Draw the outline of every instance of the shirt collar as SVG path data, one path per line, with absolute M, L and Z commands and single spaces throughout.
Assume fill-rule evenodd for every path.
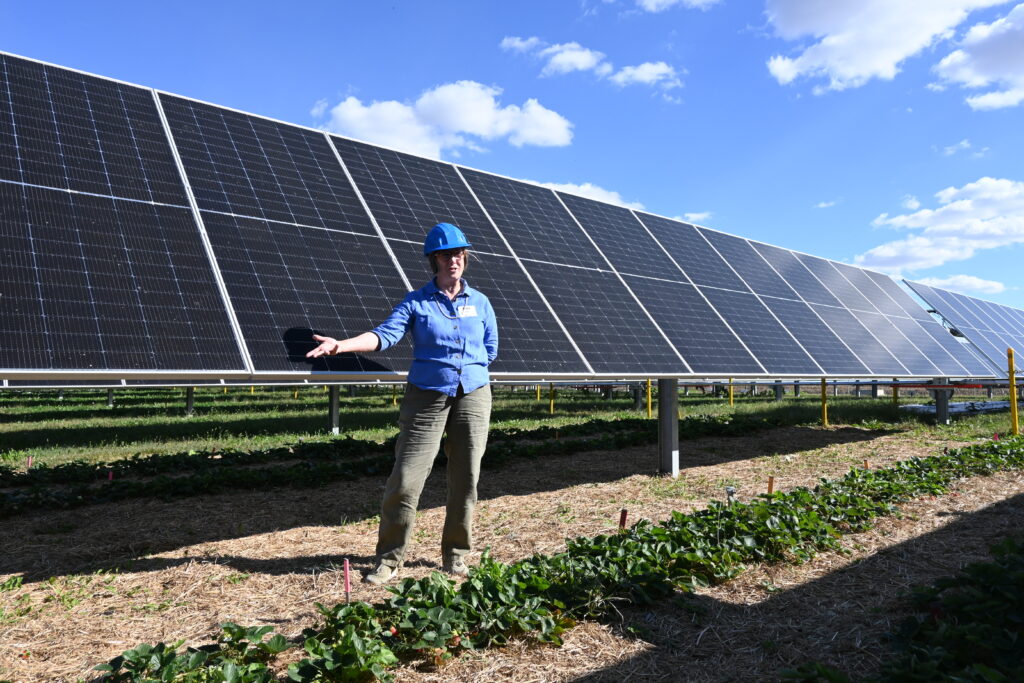
M 425 292 L 432 297 L 438 294 L 443 294 L 436 283 L 436 278 L 432 278 L 425 287 Z M 472 290 L 468 282 L 465 278 L 461 278 L 462 287 L 460 292 L 456 296 L 456 298 L 466 296 L 468 297 Z

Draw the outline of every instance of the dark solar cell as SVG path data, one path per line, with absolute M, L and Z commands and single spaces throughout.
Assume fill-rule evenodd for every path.
M 861 271 L 877 286 L 889 296 L 900 308 L 904 314 L 921 321 L 934 321 L 930 314 L 891 278 L 885 275 L 871 271 Z
M 729 266 L 693 225 L 644 213 L 636 212 L 639 218 L 690 279 L 695 284 L 722 288 L 743 292 L 749 291 L 748 287 L 740 280 Z
M 853 311 L 854 316 L 871 332 L 876 339 L 914 375 L 925 376 L 935 376 L 940 373 L 937 367 L 926 358 L 886 317 L 879 313 L 871 313 L 864 311 Z
M 868 275 L 867 271 L 841 263 L 830 262 L 876 309 L 888 316 L 908 316 L 905 310 L 897 303 L 872 279 Z
M 829 291 L 839 299 L 846 308 L 857 310 L 873 312 L 877 310 L 854 286 L 849 283 L 830 261 L 823 259 L 802 254 L 795 254 L 798 259 L 822 282 Z
M 304 357 L 315 345 L 311 337 L 313 332 L 341 339 L 368 331 L 384 320 L 408 291 L 378 238 L 206 212 L 203 219 L 256 371 L 323 371 L 375 373 L 406 372 L 412 358 L 408 340 L 385 351 L 362 355 L 349 354 L 312 360 Z
M 850 311 L 839 308 L 812 304 L 812 307 L 829 326 L 851 349 L 873 374 L 882 375 L 904 376 L 913 374 L 900 364 L 898 360 L 864 327 Z
M 162 94 L 161 99 L 180 156 L 199 208 L 282 222 L 351 231 L 369 235 L 377 234 L 349 182 L 326 137 L 320 133 L 184 99 Z
M 151 93 L 144 89 L 0 54 L 0 179 L 62 189 L 186 206 L 187 197 Z
M 785 282 L 753 247 L 747 240 L 715 231 L 697 228 L 733 268 L 754 292 L 763 295 L 791 299 L 798 299 L 796 292 Z
M 765 371 L 700 294 L 693 285 L 627 276 L 627 283 L 688 363 L 694 373 L 720 374 L 733 373 L 764 374 Z
M 811 303 L 817 303 L 838 306 L 843 306 L 800 261 L 794 252 L 777 247 L 756 242 L 751 242 L 752 246 L 769 262 L 791 288 L 795 290 L 804 301 Z
M 0 187 L 0 263 L 8 264 L 0 270 L 0 367 L 61 370 L 245 370 L 227 313 L 190 210 L 4 183 Z
M 518 263 L 511 257 L 501 257 L 472 251 L 465 276 L 467 282 L 487 296 L 494 308 L 499 330 L 499 357 L 489 369 L 495 373 L 587 373 L 588 369 Z M 432 275 L 426 267 L 420 244 L 405 242 L 391 242 L 392 247 L 414 288 L 423 285 Z
M 685 367 L 679 358 L 614 274 L 587 269 L 573 268 L 537 262 L 523 262 L 527 269 L 595 371 L 599 373 L 685 373 Z
M 843 342 L 821 320 L 805 302 L 766 297 L 761 300 L 797 339 L 827 374 L 871 374 Z
M 440 222 L 454 223 L 465 232 L 474 250 L 506 255 L 510 252 L 452 165 L 332 136 L 332 140 L 383 233 L 387 238 L 422 242 L 430 227 Z
M 905 317 L 887 316 L 889 322 L 898 328 L 941 372 L 943 376 L 960 376 L 976 374 L 977 371 L 970 371 L 956 359 L 960 358 L 966 360 L 970 353 L 965 349 L 941 344 L 936 337 L 928 333 L 922 326 L 923 321 L 919 322 Z M 933 326 L 937 328 L 936 333 L 944 334 L 950 344 L 963 347 L 952 336 L 947 333 L 936 323 L 932 322 Z M 951 353 L 956 353 L 955 358 Z
M 821 369 L 754 295 L 711 288 L 701 288 L 702 292 L 770 374 L 820 374 Z
M 530 259 L 576 266 L 608 269 L 606 262 L 559 201 L 552 190 L 463 168 L 461 172 L 487 212 L 521 259 Z
M 620 207 L 564 193 L 558 193 L 568 208 L 613 265 L 619 272 L 660 278 L 684 283 L 687 279 L 678 268 L 652 238 L 630 210 Z

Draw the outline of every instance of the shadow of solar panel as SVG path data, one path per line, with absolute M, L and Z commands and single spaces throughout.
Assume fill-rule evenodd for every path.
M 870 374 L 869 370 L 856 356 L 814 312 L 805 302 L 766 297 L 761 300 L 797 339 L 827 374 L 843 375 Z
M 637 216 L 694 284 L 727 289 L 747 293 L 748 288 L 694 226 L 678 221 L 668 219 L 637 211 Z
M 376 233 L 324 134 L 161 93 L 160 99 L 199 209 L 302 225 L 352 231 L 372 236 Z
M 519 257 L 540 260 L 568 265 L 595 268 L 608 268 L 607 263 L 561 204 L 552 190 L 468 169 L 462 168 L 461 172 L 484 208 Z
M 0 261 L 10 265 L 0 270 L 0 367 L 59 370 L 210 370 L 241 371 L 245 369 L 191 210 L 4 183 L 0 187 Z
M 380 238 L 213 213 L 203 212 L 203 219 L 256 372 L 288 371 L 303 372 L 389 373 L 406 371 L 412 359 L 409 343 L 404 341 L 383 352 L 364 355 L 347 354 L 308 360 L 304 355 L 315 346 L 312 333 L 341 338 L 362 334 L 381 322 L 408 292 L 386 253 Z
M 753 294 L 701 287 L 701 291 L 770 374 L 821 374 L 822 370 L 808 354 Z
M 626 275 L 626 281 L 695 373 L 720 374 L 735 373 L 762 374 L 766 372 L 693 285 Z
M 562 200 L 618 272 L 653 277 L 679 282 L 687 282 L 687 278 L 658 245 L 630 210 L 620 207 L 564 193 L 557 193 Z
M 497 256 L 480 252 L 473 249 L 465 276 L 469 284 L 487 296 L 494 309 L 498 325 L 499 343 L 499 356 L 489 369 L 493 373 L 587 373 L 588 369 L 520 266 L 512 257 Z M 422 254 L 422 247 L 417 243 L 389 241 L 408 278 L 414 287 L 421 286 L 433 277 Z
M 150 91 L 144 89 L 0 54 L 0 179 L 82 192 L 187 206 L 187 197 Z
M 432 226 L 440 222 L 450 222 L 460 227 L 469 237 L 474 250 L 506 255 L 510 252 L 455 169 L 451 164 L 426 159 L 338 137 L 332 136 L 333 142 L 381 230 L 387 238 L 421 243 Z
M 613 374 L 657 373 L 685 374 L 687 370 L 672 348 L 613 273 L 537 262 L 523 262 L 527 269 L 595 372 Z

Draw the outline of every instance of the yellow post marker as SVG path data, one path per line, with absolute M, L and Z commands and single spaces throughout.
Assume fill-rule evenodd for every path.
M 537 384 L 536 387 L 536 400 L 539 402 L 541 399 L 541 388 L 539 384 Z
M 1020 433 L 1019 428 L 1017 395 L 1015 377 L 1015 365 L 1014 352 L 1012 348 L 1008 348 L 1007 352 L 1008 358 L 1009 394 L 1011 418 L 1011 434 L 1017 437 Z
M 295 388 L 293 392 L 293 399 L 297 399 L 298 397 L 298 388 Z
M 647 383 L 647 417 L 650 419 L 653 415 L 653 410 L 652 405 L 653 401 L 652 396 L 652 380 L 648 378 Z
M 393 406 L 397 405 L 397 385 L 392 384 L 392 390 L 393 388 L 392 394 L 392 404 Z
M 729 377 L 728 391 L 728 395 L 729 405 L 732 406 L 734 405 L 734 394 L 733 379 Z
M 228 388 L 229 387 L 225 386 L 223 388 L 223 393 L 226 394 L 228 393 Z
M 821 380 L 821 414 L 822 426 L 829 427 L 827 399 L 827 382 L 824 376 Z
M 255 390 L 255 386 L 253 385 L 250 386 L 250 391 L 251 395 L 254 394 Z
M 555 387 L 553 383 L 549 383 L 549 413 L 554 415 L 555 409 L 555 395 L 556 397 Z
M 898 405 L 899 401 L 899 387 L 896 383 L 896 377 L 893 380 L 894 383 L 892 389 L 892 401 L 894 406 Z

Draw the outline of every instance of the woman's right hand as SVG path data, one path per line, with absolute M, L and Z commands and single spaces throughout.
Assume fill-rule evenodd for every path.
M 339 353 L 340 343 L 337 339 L 314 334 L 312 339 L 321 343 L 306 354 L 306 358 L 318 358 L 327 355 L 335 355 Z

